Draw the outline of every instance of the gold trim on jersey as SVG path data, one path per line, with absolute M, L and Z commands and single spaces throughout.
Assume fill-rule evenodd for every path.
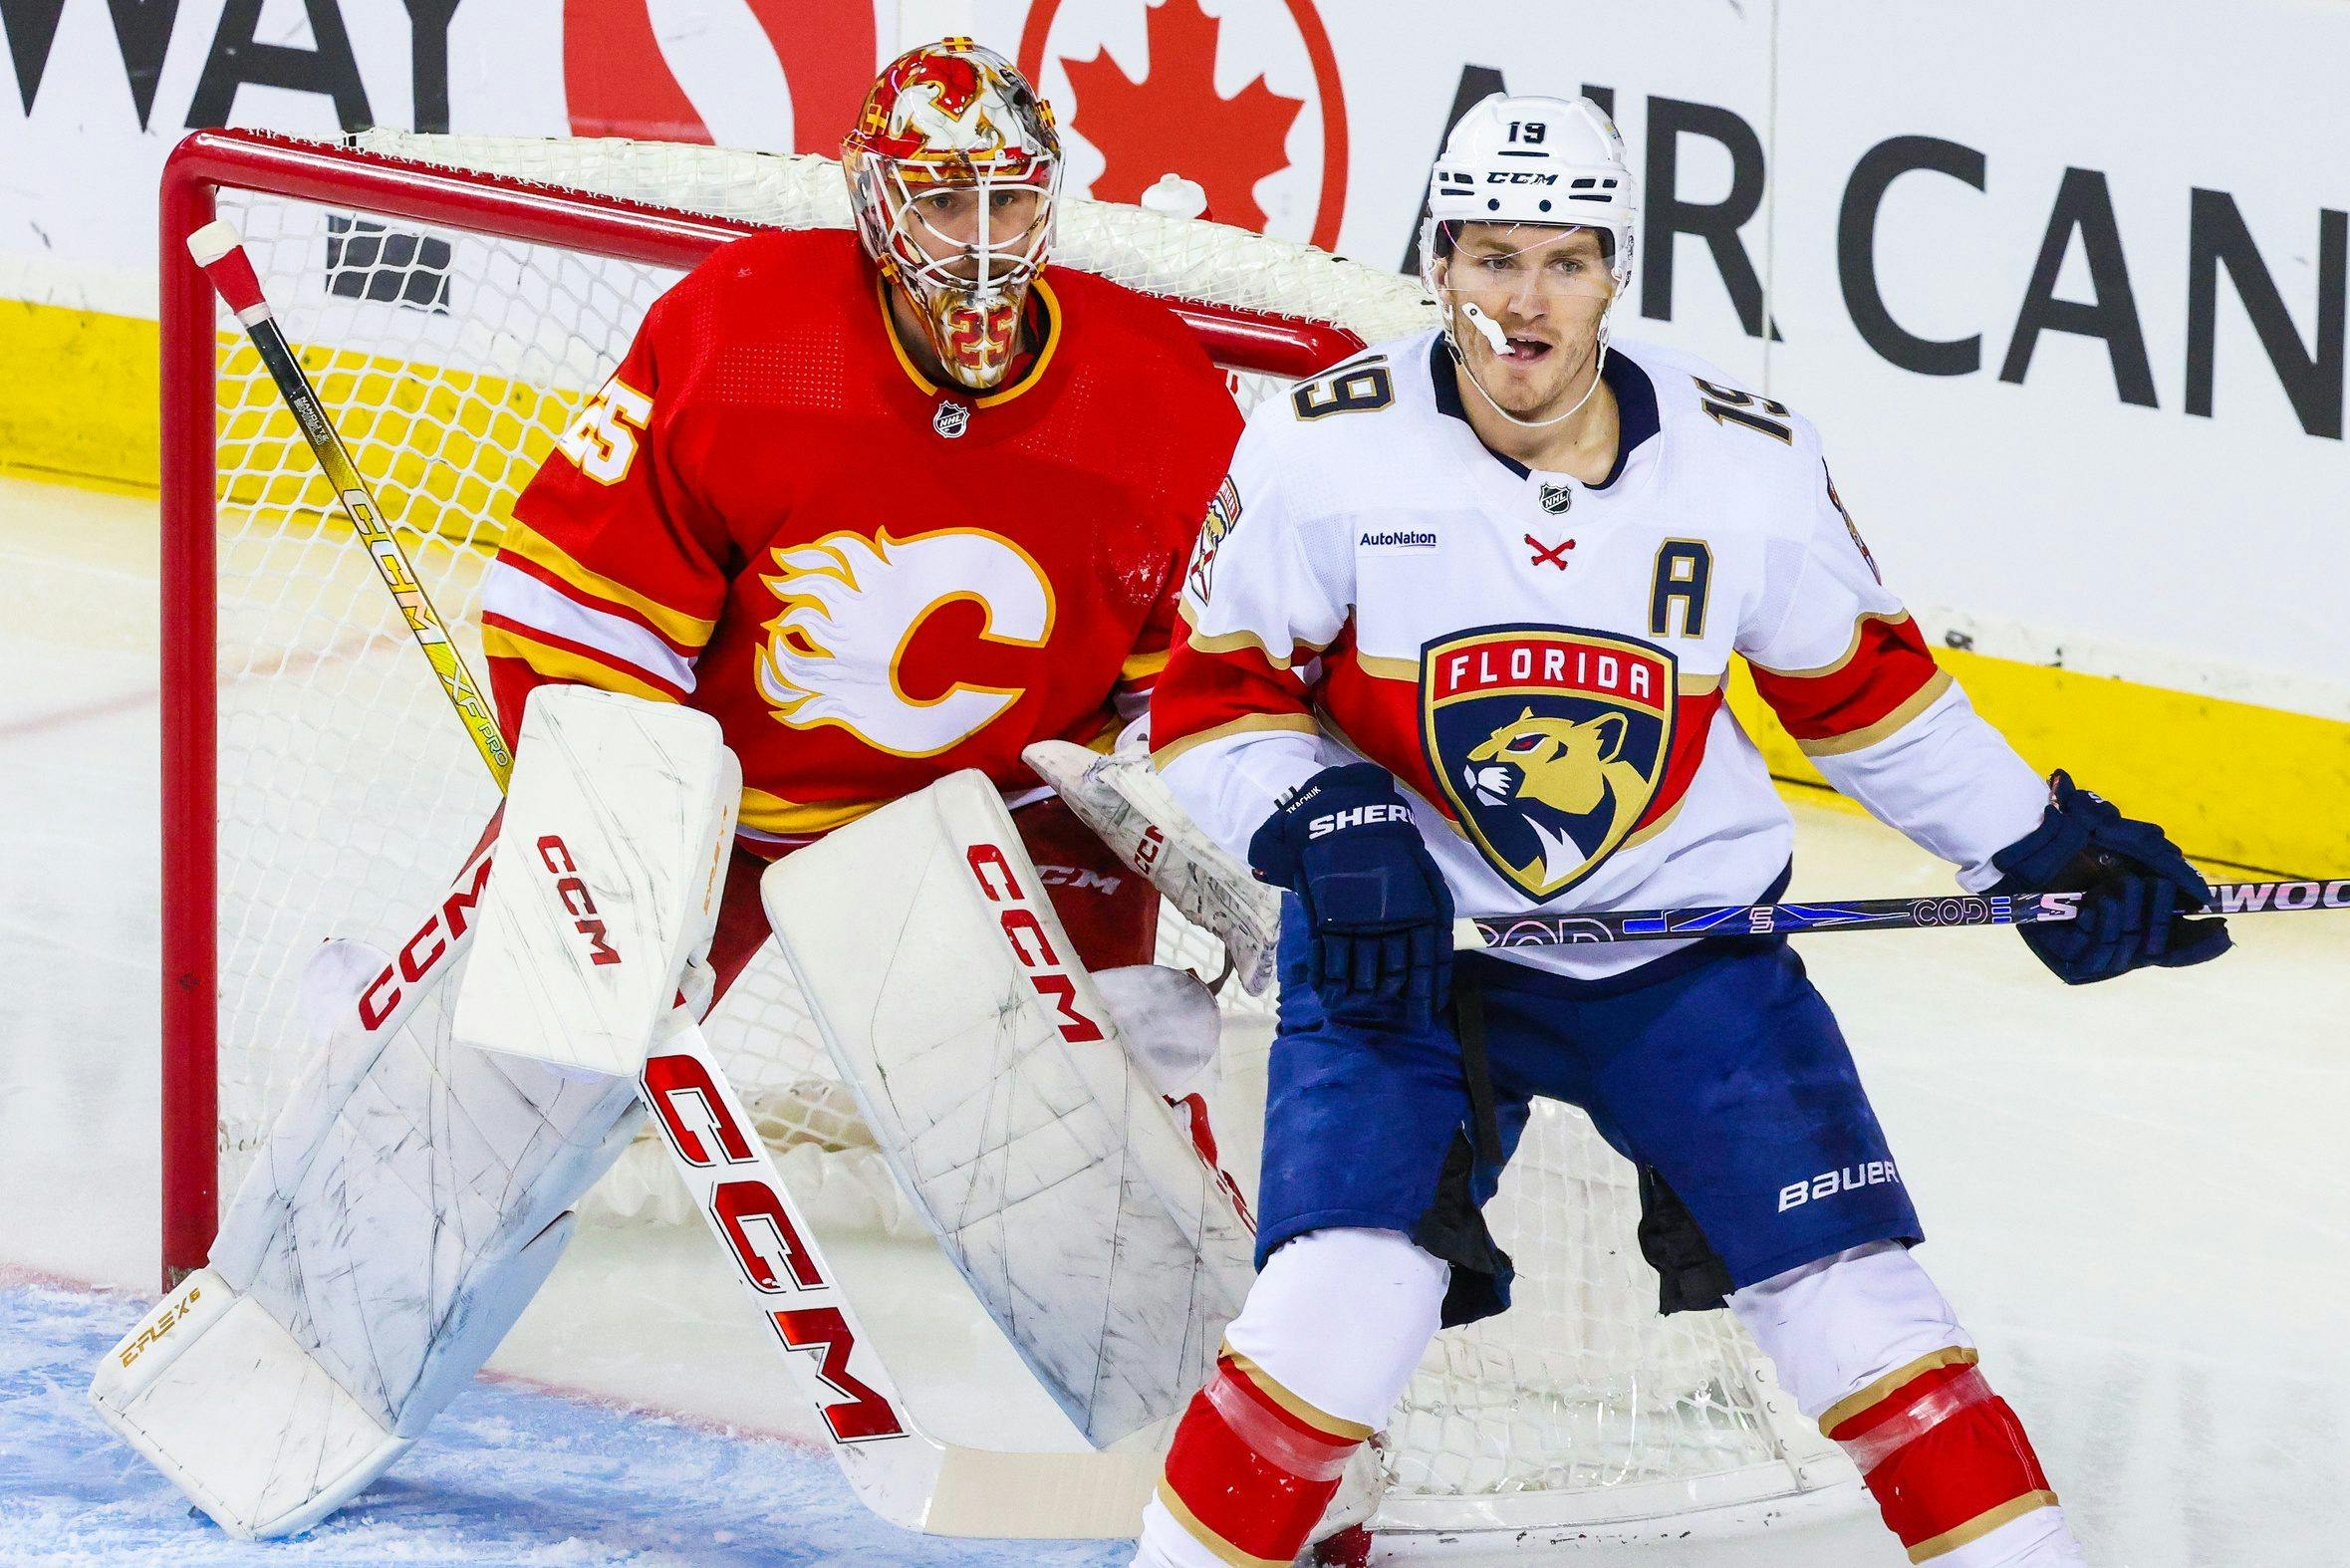
M 1042 276 L 1032 284 L 1033 295 L 1041 302 L 1045 318 L 1043 339 L 1026 374 L 1012 386 L 972 397 L 957 390 L 950 393 L 923 375 L 914 362 L 899 334 L 884 280 L 877 273 L 875 288 L 888 342 L 901 369 L 924 395 L 933 397 L 948 394 L 964 397 L 975 408 L 988 408 L 1010 400 L 1033 388 L 1045 372 L 1061 344 L 1063 315 L 1054 292 Z
M 580 564 L 560 547 L 517 518 L 507 522 L 500 548 L 529 562 L 585 594 L 630 609 L 646 619 L 663 638 L 689 652 L 703 648 L 714 630 L 715 621 L 694 617 L 665 605 Z
M 1464 843 L 1470 842 L 1466 831 L 1451 814 L 1448 803 L 1436 796 L 1424 795 L 1415 785 L 1391 768 L 1399 788 L 1415 799 L 1429 800 L 1435 813 L 1435 819 Z M 1325 705 L 1317 704 L 1313 710 L 1323 735 L 1365 760 L 1375 760 L 1367 749 L 1353 740 L 1344 726 L 1340 724 Z
M 1377 678 L 1417 682 L 1421 672 L 1419 662 L 1415 659 L 1366 654 L 1358 648 L 1350 655 L 1365 673 Z M 1685 673 L 1678 675 L 1675 688 L 1678 696 L 1689 697 L 1707 695 L 1720 689 L 1725 677 L 1721 674 L 1705 675 Z
M 661 702 L 677 702 L 677 695 L 604 659 L 569 649 L 556 647 L 501 627 L 490 625 L 481 628 L 484 656 L 519 658 L 534 671 L 555 680 L 572 682 Z
M 1120 681 L 1129 682 L 1155 677 L 1164 671 L 1171 655 L 1171 650 L 1163 649 L 1155 652 L 1130 653 L 1121 663 Z
M 1419 660 L 1367 654 L 1358 648 L 1350 655 L 1365 674 L 1382 679 L 1417 682 L 1420 675 Z
M 856 821 L 880 808 L 886 801 L 800 803 L 764 791 L 746 786 L 742 791 L 737 825 L 776 836 L 795 836 L 827 833 Z
M 1893 612 L 1866 612 L 1856 619 L 1851 639 L 1842 653 L 1828 663 L 1811 667 L 1783 669 L 1761 664 L 1749 657 L 1748 662 L 1756 669 L 1780 678 L 1797 679 L 1814 679 L 1833 674 L 1844 668 L 1858 653 L 1869 623 L 1878 622 L 1897 626 L 1912 619 L 1907 610 Z
M 1273 654 L 1258 634 L 1245 630 L 1209 635 L 1200 631 L 1187 598 L 1178 602 L 1178 613 L 1190 634 L 1186 641 L 1190 648 L 1206 653 L 1225 653 L 1247 651 L 1256 652 L 1275 671 L 1282 671 L 1321 656 L 1327 652 L 1329 644 L 1317 644 L 1301 639 L 1292 638 L 1293 653 L 1287 656 Z
M 1319 735 L 1320 727 L 1310 713 L 1256 713 L 1246 714 L 1180 738 L 1152 752 L 1154 765 L 1163 769 L 1190 750 L 1204 744 L 1238 734 L 1258 731 L 1283 730 Z
M 1882 718 L 1860 729 L 1837 735 L 1798 741 L 1799 749 L 1808 757 L 1841 755 L 1866 748 L 1890 737 L 1913 721 L 1954 684 L 1954 678 L 1947 670 L 1938 669 L 1919 690 Z

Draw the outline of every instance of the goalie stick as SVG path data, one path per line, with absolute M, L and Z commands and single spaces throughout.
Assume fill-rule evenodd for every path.
M 848 1481 L 871 1511 L 904 1528 L 943 1535 L 1102 1538 L 1133 1535 L 1160 1468 L 1157 1447 L 1139 1443 L 1104 1452 L 1014 1452 L 953 1444 L 921 1429 L 857 1320 L 834 1270 L 696 1024 L 686 1023 L 662 1031 L 639 1075 L 639 1091 L 684 1183 L 782 1352 L 795 1385 L 809 1403 Z M 188 236 L 189 252 L 247 333 L 489 772 L 503 793 L 514 762 L 492 711 L 283 334 L 233 224 L 217 220 Z M 382 1009 L 370 1028 L 398 1027 L 422 998 L 446 978 L 474 929 L 444 905 L 429 970 L 402 989 L 369 996 Z M 487 874 L 489 856 L 477 849 L 451 899 L 468 909 Z
M 219 219 L 187 235 L 188 251 L 243 327 L 341 503 L 483 761 L 503 790 L 513 760 L 491 707 L 357 467 L 278 324 L 235 227 Z
M 1730 936 L 2037 923 L 2077 918 L 2080 893 L 2054 892 L 2022 895 L 1957 895 L 1910 898 L 1798 902 L 1606 913 L 1546 914 L 1471 916 L 1455 922 L 1454 943 L 1460 950 Z M 2214 884 L 2211 913 L 2222 915 L 2299 912 L 2317 909 L 2350 909 L 2350 879 Z

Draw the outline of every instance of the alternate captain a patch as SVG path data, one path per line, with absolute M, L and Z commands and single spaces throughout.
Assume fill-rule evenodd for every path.
M 1580 882 L 1604 862 L 1638 824 L 1663 780 L 1674 728 L 1677 663 L 1671 653 L 1623 636 L 1571 628 L 1511 626 L 1476 629 L 1426 645 L 1421 669 L 1423 741 L 1431 769 L 1469 838 L 1493 868 L 1533 899 L 1545 899 Z

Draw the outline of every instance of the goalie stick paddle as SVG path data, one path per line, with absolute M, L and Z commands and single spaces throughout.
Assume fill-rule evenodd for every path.
M 1763 904 L 1608 913 L 1469 916 L 1455 923 L 1455 947 L 1474 949 L 1734 936 L 2019 924 L 2069 920 L 2078 916 L 2079 892 L 2055 892 L 2023 895 L 1958 895 L 1909 898 Z M 2316 909 L 2350 909 L 2350 880 L 2214 884 L 2211 913 L 2222 915 L 2299 912 Z
M 945 1535 L 1093 1539 L 1133 1535 L 1160 1471 L 1156 1448 L 1129 1445 L 1107 1452 L 1015 1452 L 949 1443 L 920 1428 L 857 1318 L 829 1260 L 697 1025 L 686 1024 L 653 1042 L 638 1088 L 683 1181 L 782 1352 L 795 1386 L 810 1405 L 851 1487 L 874 1513 L 904 1528 Z M 189 252 L 244 327 L 501 793 L 509 783 L 513 759 L 492 711 L 281 330 L 233 225 L 218 220 L 188 236 Z M 451 959 L 470 943 L 471 927 L 457 923 L 479 894 L 489 862 L 487 842 L 476 850 L 435 919 L 447 919 L 444 953 Z M 382 998 L 370 1028 L 398 1027 L 455 965 L 436 957 L 428 972 Z M 1049 1517 L 1035 1513 L 1039 1498 L 1053 1499 Z

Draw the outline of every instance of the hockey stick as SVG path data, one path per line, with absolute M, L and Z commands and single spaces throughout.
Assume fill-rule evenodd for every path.
M 483 761 L 503 791 L 513 760 L 490 706 L 349 453 L 278 324 L 235 227 L 220 219 L 193 232 L 185 241 L 193 258 L 242 325 L 406 622 Z
M 1132 1535 L 1159 1474 L 1159 1454 L 1146 1446 L 1103 1452 L 1013 1452 L 951 1444 L 920 1429 L 859 1324 L 803 1210 L 784 1185 L 740 1099 L 695 1024 L 665 1029 L 653 1045 L 637 1085 L 675 1167 L 780 1348 L 793 1381 L 828 1434 L 834 1455 L 858 1496 L 874 1513 L 904 1528 L 952 1535 L 1100 1538 Z M 513 758 L 490 708 L 280 329 L 234 226 L 217 220 L 187 237 L 190 253 L 245 329 L 502 794 L 509 782 Z M 370 1030 L 400 1027 L 423 997 L 445 980 L 474 933 L 464 918 L 487 876 L 488 853 L 477 847 L 449 898 L 409 947 L 432 937 L 430 964 L 404 987 L 375 988 L 360 1003 Z M 1034 1516 L 1040 1498 L 1054 1503 L 1048 1518 Z
M 1456 948 L 1471 949 L 1797 933 L 2019 924 L 2069 920 L 2078 916 L 2079 892 L 2018 895 L 1960 895 L 1898 899 L 1763 904 L 1612 913 L 1487 915 L 1459 919 L 1453 929 Z M 2327 881 L 2284 881 L 2213 885 L 2212 913 L 2223 915 L 2300 912 L 2317 909 L 2350 909 L 2350 879 Z

